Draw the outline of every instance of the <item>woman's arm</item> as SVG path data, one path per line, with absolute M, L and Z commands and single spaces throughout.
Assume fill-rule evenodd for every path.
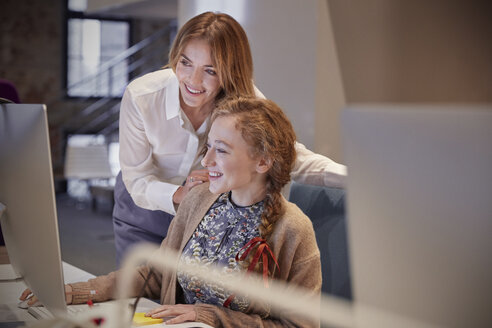
M 69 284 L 67 285 L 70 290 L 71 301 L 66 303 L 70 304 L 80 304 L 85 303 L 90 300 L 94 302 L 102 302 L 110 300 L 116 297 L 117 280 L 121 277 L 121 270 L 118 271 L 112 272 L 107 275 L 101 276 L 91 279 L 86 282 L 80 282 Z M 146 266 L 140 266 L 135 274 L 129 294 L 130 297 L 135 297 L 139 294 L 146 279 L 147 279 L 150 267 Z M 160 278 L 160 274 L 158 273 L 150 277 L 148 287 L 144 292 L 144 296 L 151 298 L 159 298 L 161 281 L 156 281 L 154 277 Z M 67 301 L 69 301 L 70 297 L 67 297 Z
M 120 134 L 119 138 L 120 146 L 120 163 L 123 181 L 134 202 L 140 207 L 151 210 L 162 210 L 171 214 L 175 214 L 175 210 L 172 198 L 173 195 L 179 187 L 179 185 L 163 182 L 158 179 L 156 174 L 158 170 L 154 163 L 153 156 L 153 148 L 149 140 L 141 111 L 143 110 L 137 103 L 135 98 L 132 94 L 131 83 L 125 91 L 122 99 L 120 111 Z
M 341 188 L 345 188 L 346 184 L 347 169 L 346 166 L 338 163 L 325 156 L 315 153 L 306 148 L 303 144 L 296 142 L 295 146 L 296 150 L 297 156 L 291 175 L 293 180 L 300 183 Z

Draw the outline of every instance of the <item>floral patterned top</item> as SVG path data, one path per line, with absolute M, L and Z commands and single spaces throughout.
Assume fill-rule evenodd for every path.
M 227 275 L 245 269 L 234 259 L 240 249 L 252 239 L 260 236 L 259 227 L 263 210 L 263 201 L 246 207 L 237 206 L 231 201 L 230 192 L 220 195 L 199 224 L 182 252 L 180 261 L 189 264 L 206 266 L 215 265 Z M 187 304 L 204 303 L 222 306 L 232 293 L 219 286 L 207 283 L 195 276 L 190 276 L 179 270 L 178 266 L 177 279 L 183 290 L 185 298 Z M 242 297 L 236 296 L 229 305 L 231 309 L 244 312 L 249 305 L 249 299 Z

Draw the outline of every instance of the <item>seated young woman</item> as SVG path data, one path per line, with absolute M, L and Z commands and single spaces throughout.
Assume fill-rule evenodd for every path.
M 306 289 L 310 296 L 319 296 L 321 288 L 321 271 L 320 256 L 311 222 L 296 205 L 288 202 L 281 194 L 281 188 L 289 181 L 296 154 L 294 145 L 296 138 L 291 124 L 281 109 L 271 100 L 251 98 L 237 98 L 224 101 L 214 112 L 202 165 L 208 169 L 209 181 L 192 189 L 180 205 L 161 248 L 171 248 L 181 253 L 180 262 L 226 267 L 224 275 L 234 272 L 248 270 L 259 245 L 267 244 L 261 248 L 270 258 L 268 272 L 270 278 L 284 281 Z M 301 317 L 287 313 L 277 316 L 271 314 L 268 306 L 261 306 L 246 297 L 230 296 L 234 293 L 179 271 L 179 263 L 177 272 L 156 272 L 156 279 L 149 279 L 145 297 L 160 299 L 162 305 L 150 311 L 147 315 L 157 318 L 175 316 L 166 323 L 178 323 L 188 321 L 203 322 L 215 327 L 319 326 L 319 322 L 308 321 Z M 118 271 L 85 282 L 67 285 L 67 303 L 85 303 L 91 296 L 93 301 L 106 301 L 114 296 Z M 152 267 L 145 265 L 138 268 L 139 273 L 135 279 L 135 296 L 142 287 Z M 255 247 L 244 260 L 235 258 L 238 253 L 243 254 L 247 246 Z M 252 270 L 263 274 L 263 265 L 259 264 Z M 91 295 L 90 290 L 95 290 L 97 294 Z

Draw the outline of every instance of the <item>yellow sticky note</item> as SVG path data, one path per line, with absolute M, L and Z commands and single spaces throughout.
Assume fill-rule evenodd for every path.
M 163 319 L 159 318 L 145 317 L 145 313 L 141 313 L 137 312 L 134 315 L 133 320 L 133 324 L 137 326 L 142 326 L 155 324 L 162 323 L 163 321 Z

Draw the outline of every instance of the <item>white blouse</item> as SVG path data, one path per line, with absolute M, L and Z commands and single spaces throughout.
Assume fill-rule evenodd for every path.
M 121 102 L 119 127 L 120 161 L 123 181 L 136 205 L 151 210 L 161 210 L 174 215 L 175 211 L 172 196 L 191 171 L 202 168 L 199 153 L 206 141 L 206 133 L 209 123 L 207 118 L 196 132 L 179 105 L 179 83 L 172 69 L 164 69 L 147 74 L 133 81 L 127 86 Z M 291 176 L 296 182 L 337 187 L 345 187 L 346 167 L 326 157 L 312 152 L 300 143 L 296 143 L 297 159 Z M 258 91 L 259 97 L 263 95 Z

